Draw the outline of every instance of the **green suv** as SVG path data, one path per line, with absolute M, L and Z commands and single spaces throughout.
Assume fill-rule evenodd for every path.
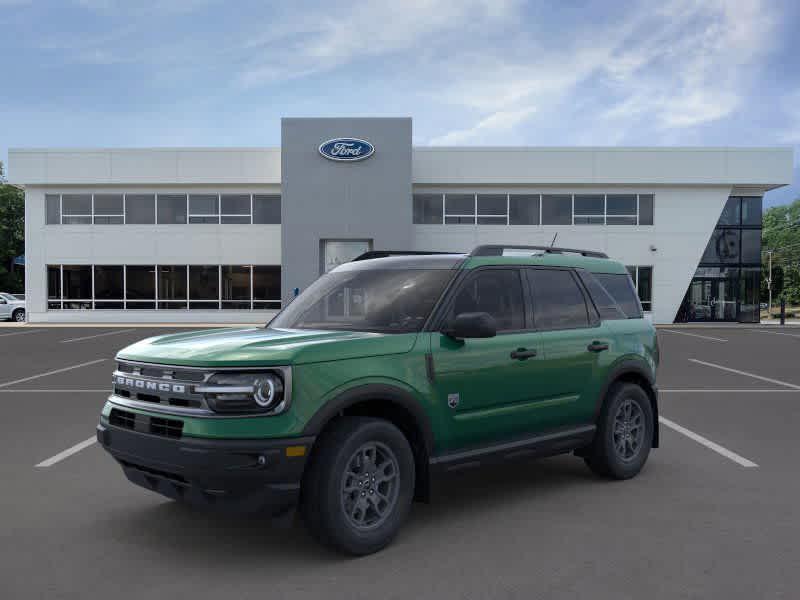
M 469 254 L 370 253 L 321 277 L 263 328 L 217 329 L 165 335 L 140 341 L 118 352 L 112 393 L 102 411 L 96 437 L 132 482 L 176 500 L 211 508 L 291 516 L 298 505 L 310 530 L 321 542 L 351 554 L 364 554 L 380 550 L 396 535 L 414 500 L 429 501 L 432 482 L 445 471 L 525 456 L 544 456 L 574 452 L 599 476 L 624 480 L 638 474 L 659 438 L 655 376 L 659 355 L 655 330 L 643 313 L 626 268 L 600 253 L 547 247 L 480 246 Z

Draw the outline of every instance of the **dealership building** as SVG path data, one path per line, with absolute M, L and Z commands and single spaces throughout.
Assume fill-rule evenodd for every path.
M 413 147 L 411 118 L 283 118 L 280 148 L 14 149 L 9 152 L 9 180 L 25 188 L 26 292 L 28 316 L 30 322 L 263 322 L 321 274 L 367 250 L 468 251 L 481 244 L 551 245 L 601 251 L 628 266 L 643 305 L 657 324 L 679 321 L 758 321 L 762 196 L 766 191 L 792 182 L 793 154 L 790 148 L 454 147 Z

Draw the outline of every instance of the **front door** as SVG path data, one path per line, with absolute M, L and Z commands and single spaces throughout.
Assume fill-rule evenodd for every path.
M 538 398 L 537 372 L 541 367 L 535 355 L 539 350 L 539 335 L 530 329 L 529 317 L 526 310 L 525 295 L 519 268 L 484 268 L 470 273 L 457 289 L 443 322 L 448 322 L 457 314 L 469 312 L 488 312 L 497 322 L 498 334 L 493 338 L 456 340 L 437 332 L 431 333 L 431 351 L 434 368 L 434 385 L 447 427 L 447 435 L 443 445 L 446 450 L 481 445 L 524 434 L 536 429 L 536 406 Z
M 687 296 L 687 304 L 685 308 L 687 312 L 687 321 L 735 321 L 737 317 L 737 298 L 735 280 L 726 279 L 694 278 L 691 283 Z

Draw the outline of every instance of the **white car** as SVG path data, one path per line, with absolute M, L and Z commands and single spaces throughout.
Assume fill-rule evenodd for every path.
M 25 300 L 21 300 L 10 294 L 0 292 L 0 319 L 8 319 L 17 322 L 25 322 Z

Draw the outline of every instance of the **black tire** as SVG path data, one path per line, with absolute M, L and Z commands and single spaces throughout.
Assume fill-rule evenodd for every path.
M 415 465 L 412 450 L 407 440 L 400 430 L 385 420 L 367 417 L 341 417 L 325 430 L 316 443 L 302 485 L 301 510 L 305 521 L 313 536 L 324 545 L 352 555 L 366 555 L 382 549 L 392 541 L 408 514 L 414 496 Z M 396 467 L 395 477 L 388 481 L 380 481 L 383 470 L 390 473 Z M 354 488 L 366 480 L 374 482 L 377 473 L 379 482 L 363 487 Z M 364 459 L 374 446 L 377 460 Z M 355 514 L 362 518 L 363 524 L 357 526 Z M 384 497 L 391 497 L 392 502 L 384 501 Z M 380 515 L 379 504 L 384 507 Z
M 638 385 L 631 383 L 617 383 L 610 388 L 599 417 L 595 438 L 584 460 L 591 470 L 601 476 L 613 479 L 628 479 L 637 475 L 643 467 L 648 457 L 652 444 L 654 427 L 652 406 L 646 392 Z M 639 425 L 641 431 L 634 429 L 635 418 L 624 416 L 629 405 L 631 414 L 639 415 Z M 623 415 L 620 422 L 619 415 Z
M 25 310 L 23 309 L 17 309 L 13 311 L 12 316 L 12 321 L 17 322 L 24 322 L 25 320 Z

